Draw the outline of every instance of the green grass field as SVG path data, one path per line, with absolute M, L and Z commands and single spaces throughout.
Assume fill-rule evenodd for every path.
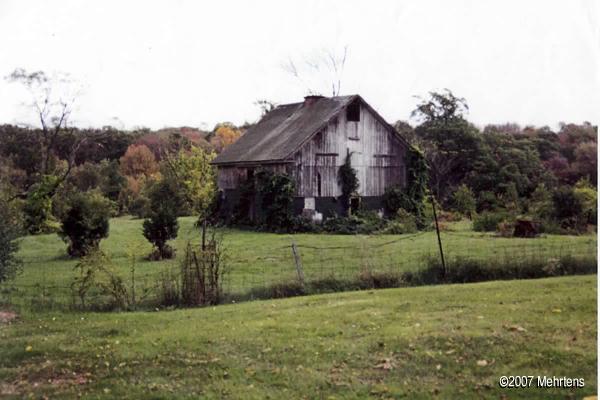
M 287 235 L 235 230 L 223 230 L 230 272 L 225 281 L 224 290 L 230 293 L 243 293 L 251 289 L 293 279 L 297 276 L 291 249 L 292 240 L 298 245 L 306 279 L 313 280 L 328 277 L 350 277 L 365 269 L 400 272 L 422 268 L 426 256 L 438 256 L 437 240 L 434 231 L 408 235 L 384 235 L 362 236 L 312 234 Z M 529 239 L 503 238 L 471 231 L 469 222 L 450 223 L 449 230 L 442 233 L 446 258 L 450 263 L 457 257 L 479 258 L 484 260 L 541 258 L 548 259 L 566 254 L 595 257 L 597 235 L 573 236 L 546 235 L 541 238 Z M 71 302 L 69 286 L 75 274 L 73 268 L 77 262 L 66 257 L 66 246 L 56 234 L 24 237 L 20 254 L 24 262 L 24 270 L 14 283 L 20 291 L 11 295 L 11 302 L 18 303 L 45 290 L 49 302 Z M 144 238 L 141 231 L 141 220 L 124 217 L 111 220 L 110 236 L 102 242 L 101 248 L 111 255 L 117 270 L 125 279 L 129 277 L 132 256 L 136 259 L 136 281 L 139 289 L 154 286 L 158 272 L 178 266 L 178 260 L 155 262 L 146 261 L 152 247 Z M 179 236 L 174 242 L 180 257 L 188 240 L 199 241 L 199 232 L 193 227 L 194 218 L 181 218 Z
M 68 287 L 74 277 L 76 261 L 65 257 L 65 245 L 55 234 L 23 238 L 20 254 L 24 262 L 23 274 L 0 290 L 1 310 L 16 310 L 20 317 L 10 324 L 0 322 L 0 397 L 99 398 L 407 398 L 549 398 L 582 397 L 596 392 L 596 275 L 521 281 L 512 281 L 340 293 L 273 301 L 259 301 L 198 309 L 151 312 L 97 313 L 68 311 L 71 299 Z M 433 231 L 411 235 L 355 236 L 306 234 L 282 235 L 234 230 L 223 230 L 230 271 L 224 290 L 241 292 L 250 288 L 294 278 L 296 273 L 290 247 L 293 240 L 299 247 L 306 279 L 352 276 L 364 269 L 406 271 L 422 267 L 424 256 L 437 254 L 437 241 Z M 442 237 L 447 258 L 465 257 L 489 260 L 544 257 L 549 260 L 566 254 L 594 258 L 597 236 L 546 236 L 535 239 L 513 239 L 472 232 L 467 222 L 452 223 Z M 150 286 L 159 272 L 177 267 L 178 260 L 151 262 L 145 259 L 151 248 L 141 235 L 141 220 L 119 218 L 111 220 L 111 236 L 102 242 L 102 249 L 110 254 L 119 274 L 128 278 L 132 259 L 136 260 L 136 283 Z M 501 390 L 497 383 L 500 376 L 519 374 L 585 378 L 585 388 L 576 390 L 536 388 Z M 188 240 L 199 241 L 191 218 L 180 219 L 180 237 L 173 243 L 181 255 Z M 38 308 L 40 294 L 45 302 Z
M 77 398 L 208 398 L 254 399 L 307 398 L 343 399 L 364 398 L 495 398 L 580 398 L 596 393 L 597 328 L 596 309 L 596 275 L 534 280 L 423 287 L 340 293 L 272 301 L 260 301 L 198 309 L 154 312 L 104 313 L 40 313 L 23 315 L 22 320 L 0 327 L 0 397 Z M 517 374 L 583 378 L 586 386 L 581 389 L 531 388 L 503 390 L 498 385 L 499 376 Z

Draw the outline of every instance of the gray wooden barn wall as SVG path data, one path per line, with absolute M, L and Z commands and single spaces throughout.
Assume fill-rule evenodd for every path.
M 381 196 L 387 186 L 405 183 L 405 158 L 406 148 L 404 144 L 381 124 L 369 110 L 361 105 L 360 122 L 346 121 L 346 112 L 341 113 L 336 120 L 332 121 L 323 132 L 319 133 L 294 156 L 295 166 L 295 174 L 298 184 L 298 195 L 304 197 L 318 197 L 318 173 L 321 177 L 321 196 L 341 196 L 341 189 L 337 180 L 337 172 L 340 166 L 344 163 L 347 153 L 351 152 L 351 165 L 357 172 L 360 185 L 358 192 L 362 196 Z
M 381 196 L 387 186 L 398 184 L 404 185 L 406 177 L 405 158 L 406 146 L 382 125 L 371 112 L 361 105 L 360 122 L 346 121 L 346 113 L 343 112 L 323 130 L 302 147 L 293 157 L 293 164 L 269 164 L 260 166 L 274 171 L 292 173 L 297 183 L 297 195 L 301 197 L 319 197 L 318 174 L 320 174 L 321 186 L 320 197 L 332 197 L 342 195 L 337 179 L 338 168 L 344 163 L 347 153 L 351 152 L 351 165 L 357 172 L 360 186 L 358 191 L 361 196 Z M 218 185 L 220 189 L 235 189 L 247 179 L 247 167 L 229 167 L 221 166 L 218 173 Z

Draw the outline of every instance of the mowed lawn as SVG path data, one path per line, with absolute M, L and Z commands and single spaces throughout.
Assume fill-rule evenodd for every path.
M 596 275 L 533 280 L 438 286 L 341 293 L 280 300 L 251 302 L 206 308 L 155 312 L 97 313 L 27 313 L 14 323 L 0 327 L 0 396 L 9 398 L 26 396 L 56 398 L 177 398 L 286 399 L 439 398 L 523 398 L 580 398 L 596 393 L 597 328 L 596 309 Z M 531 388 L 525 389 L 501 389 L 498 385 L 499 376 L 516 374 L 584 378 L 584 389 Z
M 254 287 L 259 287 L 296 278 L 297 274 L 291 248 L 292 241 L 298 245 L 305 277 L 309 280 L 332 277 L 351 277 L 365 269 L 400 272 L 422 268 L 425 258 L 438 255 L 437 239 L 433 231 L 404 235 L 374 235 L 278 234 L 222 229 L 230 274 L 226 277 L 224 288 L 227 293 L 243 293 Z M 546 235 L 533 239 L 503 238 L 487 233 L 472 232 L 469 221 L 448 224 L 448 229 L 441 233 L 447 260 L 451 263 L 456 257 L 464 257 L 495 260 L 504 259 L 550 258 L 566 254 L 582 257 L 595 257 L 597 238 L 596 234 L 577 236 Z M 24 237 L 20 253 L 24 263 L 24 270 L 14 283 L 22 294 L 29 296 L 44 288 L 56 298 L 70 299 L 69 286 L 75 275 L 74 267 L 77 262 L 66 256 L 66 244 L 55 234 Z M 146 256 L 151 252 L 151 246 L 142 235 L 142 220 L 127 217 L 111 219 L 109 238 L 102 241 L 102 249 L 111 255 L 116 271 L 127 280 L 131 275 L 131 262 L 135 259 L 136 282 L 140 293 L 143 288 L 155 286 L 157 274 L 168 268 L 178 268 L 178 259 L 158 262 L 147 261 Z M 194 225 L 194 218 L 180 218 L 179 237 L 172 242 L 180 259 L 188 240 L 198 243 L 200 236 Z M 12 294 L 12 301 L 19 301 L 19 293 Z

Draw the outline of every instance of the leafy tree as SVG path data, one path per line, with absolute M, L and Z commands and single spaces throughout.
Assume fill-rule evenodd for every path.
M 162 180 L 152 186 L 149 192 L 150 204 L 149 202 L 150 214 L 143 224 L 143 233 L 145 238 L 155 246 L 156 252 L 150 257 L 153 259 L 166 259 L 174 257 L 174 251 L 166 242 L 177 237 L 179 225 L 177 219 L 178 212 L 184 202 L 179 193 L 172 182 Z
M 529 210 L 531 213 L 539 218 L 544 219 L 550 218 L 552 215 L 552 194 L 543 183 L 538 185 L 532 194 L 530 198 L 529 205 Z
M 497 209 L 500 205 L 499 201 L 495 193 L 491 191 L 483 191 L 479 193 L 477 200 L 477 212 L 488 211 L 492 211 Z
M 504 208 L 514 213 L 518 213 L 520 209 L 520 199 L 514 182 L 510 182 L 506 187 L 504 192 L 501 196 L 501 200 L 503 204 Z
M 17 240 L 19 236 L 19 229 L 16 214 L 9 204 L 4 199 L 0 199 L 0 283 L 13 278 L 17 273 L 21 265 L 21 261 L 16 254 L 20 245 Z
M 88 191 L 97 188 L 101 185 L 103 178 L 99 164 L 88 162 L 86 162 L 74 168 L 67 182 L 73 185 L 80 191 Z
M 580 125 L 576 124 L 569 124 L 561 123 L 559 133 L 558 131 L 558 136 L 560 144 L 560 153 L 570 162 L 574 162 L 576 157 L 575 150 L 581 143 L 590 142 L 597 142 L 597 127 L 593 126 L 588 122 L 586 122 Z
M 489 132 L 483 135 L 479 151 L 472 163 L 471 170 L 466 178 L 467 183 L 475 192 L 490 191 L 501 197 L 506 197 L 507 192 L 512 191 L 512 184 L 516 189 L 518 195 L 522 197 L 528 196 L 540 183 L 551 184 L 554 179 L 544 168 L 534 143 L 533 143 L 524 135 L 517 136 L 501 133 Z
M 587 221 L 587 223 L 597 225 L 597 189 L 593 187 L 588 179 L 580 179 L 574 187 L 574 195 L 578 198 L 582 205 L 584 215 Z
M 129 146 L 126 152 L 120 160 L 120 165 L 122 173 L 127 176 L 138 177 L 142 176 L 147 177 L 151 176 L 157 173 L 159 168 L 158 164 L 154 155 L 147 146 L 134 144 Z
M 241 136 L 241 131 L 233 125 L 229 123 L 225 123 L 223 124 L 219 124 L 215 129 L 210 141 L 211 144 L 217 153 L 220 153 L 224 149 L 238 140 Z
M 594 141 L 589 141 L 580 144 L 574 149 L 575 159 L 572 165 L 573 178 L 581 179 L 582 178 L 587 177 L 593 185 L 597 185 L 597 143 Z
M 69 202 L 69 209 L 61 220 L 61 229 L 59 234 L 69 245 L 67 250 L 68 254 L 74 257 L 80 257 L 89 253 L 90 251 L 98 249 L 100 241 L 108 236 L 109 230 L 109 219 L 111 212 L 111 202 L 96 191 L 89 192 L 78 192 L 73 195 Z
M 199 216 L 199 221 L 205 220 L 212 214 L 216 196 L 216 175 L 213 166 L 210 164 L 216 155 L 212 152 L 207 152 L 194 146 L 190 151 L 180 151 L 174 155 L 167 155 L 164 160 L 163 174 L 164 178 L 176 185 L 190 210 L 194 213 Z
M 414 129 L 430 168 L 430 181 L 434 192 L 439 199 L 443 200 L 447 197 L 449 188 L 460 183 L 471 169 L 473 161 L 479 155 L 480 139 L 478 130 L 464 118 L 463 114 L 467 111 L 468 107 L 464 99 L 454 96 L 451 91 L 447 90 L 443 93 L 431 92 L 429 99 L 422 101 L 412 113 L 412 116 L 421 119 L 422 123 Z
M 415 135 L 415 131 L 413 127 L 406 121 L 398 120 L 393 125 L 394 129 L 405 139 L 412 145 L 420 148 L 422 147 L 418 137 Z
M 457 211 L 471 219 L 473 214 L 476 210 L 476 200 L 472 191 L 469 187 L 463 184 L 453 193 L 453 203 L 454 207 Z
M 564 229 L 582 230 L 586 222 L 582 200 L 576 195 L 572 187 L 567 186 L 563 186 L 554 191 L 552 198 L 553 206 L 553 212 L 554 216 Z
M 36 234 L 53 232 L 58 228 L 56 221 L 52 213 L 53 198 L 53 192 L 56 188 L 56 182 L 58 178 L 54 176 L 43 176 L 40 182 L 32 186 L 28 192 L 23 206 L 24 222 L 24 227 L 29 234 Z
M 351 211 L 350 202 L 352 195 L 356 193 L 359 187 L 359 182 L 356 171 L 351 165 L 351 154 L 349 151 L 345 159 L 344 163 L 339 167 L 338 174 L 338 183 L 340 184 L 342 193 L 341 198 L 345 211 L 349 215 Z
M 103 178 L 100 187 L 104 195 L 112 201 L 118 201 L 120 193 L 125 187 L 127 183 L 126 179 L 120 172 L 120 167 L 117 160 L 107 161 L 109 160 L 103 160 L 100 164 L 100 173 Z

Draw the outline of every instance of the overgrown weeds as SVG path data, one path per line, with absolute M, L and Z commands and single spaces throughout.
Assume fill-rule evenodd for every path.
M 248 294 L 235 296 L 230 295 L 228 300 L 240 301 L 245 300 L 281 298 L 326 293 L 349 291 L 445 284 L 456 284 L 498 280 L 531 279 L 559 276 L 589 274 L 597 273 L 597 261 L 594 257 L 578 258 L 571 255 L 548 259 L 537 258 L 492 261 L 472 259 L 458 257 L 449 261 L 445 270 L 437 257 L 427 257 L 426 262 L 426 267 L 420 270 L 400 273 L 391 271 L 373 271 L 369 269 L 365 269 L 353 277 L 339 277 L 331 276 L 309 281 L 302 285 L 298 280 L 290 280 L 263 287 L 253 288 Z

